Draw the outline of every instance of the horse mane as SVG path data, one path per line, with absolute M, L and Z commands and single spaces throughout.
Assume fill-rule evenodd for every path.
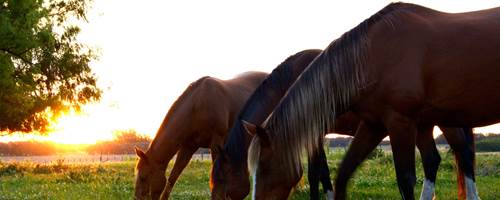
M 290 170 L 290 177 L 299 172 L 301 165 L 301 158 L 305 153 L 312 154 L 323 141 L 323 135 L 334 126 L 335 117 L 348 110 L 351 101 L 367 83 L 366 64 L 368 57 L 368 46 L 370 41 L 367 33 L 370 27 L 377 22 L 381 21 L 393 27 L 393 19 L 392 12 L 401 8 L 407 9 L 408 5 L 400 3 L 392 3 L 387 6 L 335 40 L 310 64 L 288 91 L 274 111 L 265 122 L 264 126 L 267 130 L 275 158 L 274 162 L 282 163 L 284 169 Z M 248 165 L 250 169 L 256 169 L 259 159 L 259 155 L 249 155 Z M 248 154 L 256 154 L 259 152 L 254 150 Z M 256 141 L 250 145 L 258 145 Z M 260 149 L 251 146 L 250 149 Z
M 302 56 L 314 53 L 314 57 L 322 50 L 312 49 L 302 51 L 290 56 L 273 70 L 254 92 L 245 104 L 230 130 L 227 141 L 224 146 L 224 151 L 228 154 L 231 161 L 234 166 L 244 165 L 247 158 L 247 153 L 246 149 L 242 151 L 242 147 L 248 147 L 250 142 L 250 138 L 243 126 L 241 120 L 245 120 L 257 124 L 262 124 L 267 117 L 272 111 L 279 101 L 280 100 L 275 100 L 276 96 L 281 93 L 284 94 L 297 77 L 297 72 L 294 72 L 293 66 L 295 61 Z M 281 95 L 279 97 L 281 100 Z
M 186 99 L 190 97 L 194 92 L 201 84 L 205 79 L 210 78 L 212 78 L 209 76 L 204 76 L 191 83 L 190 84 L 184 91 L 174 102 L 171 106 L 164 119 L 160 127 L 158 132 L 159 132 L 165 128 L 170 120 L 170 119 L 181 105 L 182 103 L 186 102 Z M 157 140 L 158 134 L 157 134 L 151 143 L 149 147 L 149 148 L 153 147 Z

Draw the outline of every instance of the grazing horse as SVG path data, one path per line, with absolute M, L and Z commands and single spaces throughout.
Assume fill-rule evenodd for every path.
M 143 199 L 150 195 L 152 199 L 158 199 L 161 194 L 161 199 L 167 199 L 177 179 L 197 149 L 201 147 L 210 148 L 222 144 L 229 129 L 247 99 L 268 74 L 261 72 L 247 72 L 229 80 L 221 80 L 211 77 L 203 77 L 192 83 L 174 103 L 166 115 L 154 139 L 146 152 L 136 149 L 139 160 L 136 167 L 137 172 L 135 184 L 135 199 Z M 168 163 L 177 152 L 176 160 L 168 179 L 165 178 L 165 173 Z
M 216 154 L 216 158 L 211 173 L 212 199 L 244 199 L 248 194 L 250 189 L 249 178 L 249 173 L 247 167 L 247 149 L 251 140 L 251 136 L 246 133 L 242 121 L 238 120 L 232 127 L 229 133 L 227 141 L 224 148 L 220 147 Z M 277 104 L 291 84 L 296 80 L 296 78 L 303 70 L 322 50 L 304 50 L 291 56 L 281 63 L 263 82 L 252 95 L 240 113 L 238 118 L 254 123 L 260 123 L 264 121 Z M 311 199 L 319 199 L 318 186 L 318 180 L 320 179 L 323 185 L 324 190 L 332 192 L 333 188 L 330 181 L 328 168 L 325 155 L 323 149 L 319 148 L 317 153 L 313 154 L 309 159 L 309 178 Z M 294 181 L 280 185 L 289 191 L 300 179 L 302 175 L 294 176 Z M 350 130 L 354 129 L 350 127 L 345 129 Z
M 500 80 L 500 38 L 500 8 L 463 13 L 444 13 L 413 4 L 394 3 L 387 6 L 330 44 L 308 67 L 288 91 L 286 95 L 263 125 L 266 128 L 254 137 L 249 150 L 249 165 L 255 170 L 254 182 L 257 193 L 272 189 L 272 185 L 267 185 L 270 171 L 287 171 L 291 176 L 299 171 L 301 162 L 300 156 L 306 152 L 310 154 L 320 145 L 319 141 L 325 131 L 333 127 L 335 118 L 348 111 L 354 111 L 362 120 L 356 134 L 357 142 L 352 144 L 348 153 L 366 154 L 379 142 L 385 133 L 389 133 L 399 190 L 403 199 L 414 199 L 415 171 L 415 149 L 419 128 L 434 125 L 453 127 L 472 127 L 489 125 L 500 122 Z M 465 174 L 467 199 L 478 199 L 473 178 Z M 336 191 L 335 199 L 345 199 L 345 191 Z
M 251 136 L 245 133 L 244 127 L 252 123 L 261 124 L 272 111 L 273 107 L 277 105 L 289 87 L 303 71 L 306 67 L 321 51 L 319 50 L 304 50 L 293 55 L 288 58 L 274 70 L 256 90 L 247 102 L 240 114 L 239 119 L 248 121 L 248 123 L 242 123 L 237 121 L 229 133 L 228 140 L 225 145 L 224 149 L 220 148 L 217 153 L 211 175 L 211 183 L 213 186 L 212 195 L 212 199 L 224 199 L 229 196 L 232 199 L 242 199 L 248 194 L 249 186 L 247 164 L 247 150 L 250 142 Z M 425 171 L 426 181 L 422 192 L 422 196 L 426 196 L 433 195 L 433 188 L 440 160 L 432 135 L 432 129 L 427 129 L 425 134 L 419 134 L 417 146 L 421 153 Z M 309 159 L 309 169 L 310 199 L 319 199 L 318 188 L 318 181 L 319 173 L 323 174 L 322 179 L 323 186 L 325 191 L 331 191 L 331 183 L 323 178 L 329 178 L 325 160 L 324 151 L 321 147 L 316 155 L 320 157 L 316 159 Z M 327 131 L 341 134 L 354 136 L 359 123 L 359 119 L 354 113 L 349 112 L 336 119 L 336 123 L 334 129 Z M 274 184 L 283 195 L 288 195 L 292 189 L 300 179 L 299 175 L 289 179 L 289 182 L 282 182 Z M 456 138 L 457 133 L 455 128 L 443 130 L 447 137 Z M 255 127 L 245 127 L 248 129 L 255 131 Z M 454 151 L 458 149 L 455 145 L 451 145 Z M 463 159 L 456 163 L 464 163 Z M 273 174 L 279 176 L 279 172 Z M 458 168 L 462 169 L 461 164 Z
M 466 187 L 464 183 L 465 179 L 464 175 L 474 176 L 474 172 L 473 168 L 474 162 L 474 155 L 473 140 L 466 140 L 472 136 L 472 128 L 453 128 L 441 127 L 445 136 L 448 140 L 451 148 L 455 155 L 455 160 L 458 168 L 457 175 L 459 194 L 459 199 L 466 199 L 465 193 Z M 425 177 L 420 198 L 422 200 L 429 200 L 434 199 L 434 188 L 438 169 L 441 159 L 433 139 L 432 126 L 422 126 L 417 136 L 417 146 L 421 154 Z M 283 182 L 289 181 L 293 183 L 295 179 L 286 176 L 290 175 L 281 169 L 279 163 L 274 163 L 275 165 L 266 164 L 266 186 L 264 191 L 258 186 L 253 195 L 254 199 L 286 199 L 290 193 L 290 190 L 284 190 L 282 186 L 277 184 L 276 181 Z M 364 149 L 357 149 L 363 153 L 349 149 L 338 171 L 338 175 L 335 183 L 335 191 L 344 191 L 348 180 L 356 168 L 368 155 L 375 147 L 379 143 L 369 142 Z M 362 124 L 353 112 L 347 112 L 336 119 L 336 132 L 345 135 L 351 135 L 355 137 L 350 146 L 360 142 L 360 135 L 353 135 L 347 130 L 342 129 L 338 130 L 337 127 L 342 126 L 346 122 L 350 124 L 357 123 Z M 266 129 L 247 122 L 243 124 L 250 135 L 257 135 L 265 139 L 265 143 L 269 145 Z M 256 141 L 257 144 L 252 144 L 249 150 L 250 156 L 259 156 L 260 141 Z M 249 167 L 255 174 L 255 163 L 250 163 Z M 475 188 L 467 188 L 473 195 L 476 191 Z M 379 142 L 388 134 L 381 135 Z M 263 152 L 273 152 L 268 149 Z M 259 159 L 260 158 L 252 158 L 248 160 Z M 354 163 L 345 164 L 352 161 Z M 287 179 L 282 178 L 287 177 Z

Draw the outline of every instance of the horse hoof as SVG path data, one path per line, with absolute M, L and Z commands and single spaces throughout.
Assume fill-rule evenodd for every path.
M 330 190 L 328 190 L 326 195 L 326 199 L 329 200 L 334 200 L 334 192 Z

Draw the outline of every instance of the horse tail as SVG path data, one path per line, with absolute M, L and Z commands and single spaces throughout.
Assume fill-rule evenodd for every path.
M 475 181 L 474 173 L 475 161 L 475 140 L 472 128 L 462 128 L 465 143 L 463 149 L 460 151 L 454 151 L 455 162 L 457 167 L 457 174 L 458 196 L 458 200 L 466 199 L 466 187 L 465 178 L 468 177 Z
M 462 167 L 457 167 L 457 181 L 458 191 L 458 200 L 464 200 L 466 199 L 466 195 L 465 180 L 464 171 L 460 168 Z M 454 152 L 455 161 L 456 165 L 457 166 L 459 165 L 459 158 L 458 152 Z

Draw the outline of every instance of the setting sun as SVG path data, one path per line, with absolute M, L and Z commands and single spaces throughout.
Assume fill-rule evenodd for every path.
M 91 117 L 87 114 L 83 113 L 78 113 L 72 110 L 69 112 L 59 117 L 50 129 L 52 130 L 48 134 L 44 139 L 58 143 L 65 144 L 92 144 L 100 140 L 107 140 L 112 139 L 112 134 L 113 128 L 109 127 L 107 123 L 103 123 L 102 119 Z
M 113 120 L 113 108 L 95 104 L 83 106 L 80 113 L 73 110 L 64 113 L 52 122 L 50 127 L 48 127 L 48 132 L 42 135 L 34 134 L 13 134 L 3 138 L 3 142 L 14 141 L 24 141 L 29 140 L 44 141 L 48 141 L 60 144 L 93 144 L 100 141 L 113 139 L 114 133 L 117 131 L 121 130 L 117 123 L 120 123 Z

